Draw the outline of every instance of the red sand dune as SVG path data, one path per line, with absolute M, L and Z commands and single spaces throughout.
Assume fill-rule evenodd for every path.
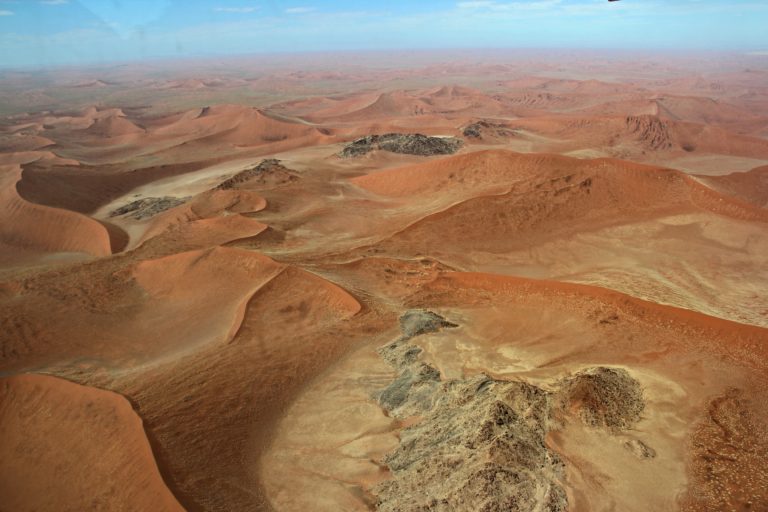
M 363 329 L 380 324 L 370 313 L 361 314 L 361 304 L 343 289 L 303 270 L 288 267 L 259 290 L 248 302 L 240 328 L 229 345 L 197 351 L 177 361 L 170 361 L 139 375 L 120 378 L 113 385 L 136 401 L 148 426 L 167 462 L 167 469 L 177 496 L 190 509 L 220 509 L 225 502 L 227 510 L 269 509 L 268 498 L 263 493 L 257 475 L 258 461 L 274 431 L 284 406 L 308 382 L 365 336 Z
M 252 191 L 233 189 L 230 190 L 212 190 L 199 195 L 192 201 L 162 213 L 153 219 L 138 243 L 143 243 L 154 238 L 153 247 L 162 244 L 173 250 L 189 250 L 219 245 L 236 240 L 256 236 L 269 226 L 241 214 L 258 212 L 266 207 L 266 200 Z
M 152 181 L 196 171 L 211 165 L 215 165 L 219 160 L 214 158 L 189 163 L 152 165 L 145 167 L 126 167 L 122 165 L 102 166 L 81 165 L 76 167 L 69 165 L 58 165 L 50 166 L 38 160 L 31 164 L 24 165 L 21 180 L 17 186 L 19 195 L 30 202 L 90 214 L 102 206 L 125 195 L 134 189 Z
M 357 184 L 379 194 L 398 197 L 413 195 L 424 201 L 442 200 L 443 208 L 414 222 L 374 247 L 388 252 L 414 255 L 435 253 L 470 254 L 474 251 L 502 252 L 521 249 L 537 240 L 551 239 L 582 231 L 587 232 L 614 225 L 669 215 L 709 211 L 736 219 L 768 222 L 768 212 L 745 201 L 720 194 L 678 171 L 608 159 L 580 160 L 551 155 L 529 155 L 493 151 L 460 155 L 424 164 L 385 171 L 352 180 Z M 452 192 L 460 186 L 464 196 Z
M 304 115 L 308 119 L 318 122 L 367 122 L 374 119 L 401 118 L 430 115 L 457 115 L 463 112 L 471 112 L 475 115 L 497 115 L 505 110 L 504 105 L 497 100 L 477 90 L 458 86 L 444 86 L 434 90 L 419 92 L 412 92 L 401 90 L 380 93 L 373 101 L 359 109 L 360 100 L 369 96 L 364 96 L 354 101 L 348 100 L 339 102 L 331 107 L 327 107 Z
M 527 130 L 537 134 L 559 139 L 550 143 L 550 147 L 576 148 L 591 147 L 609 148 L 624 143 L 636 143 L 642 151 L 676 151 L 680 153 L 694 151 L 705 154 L 710 153 L 763 159 L 768 157 L 768 141 L 760 138 L 734 134 L 716 126 L 705 125 L 679 121 L 666 120 L 658 116 L 649 116 L 645 115 L 614 118 L 540 117 L 517 120 L 509 124 L 511 128 Z M 546 148 L 546 142 L 542 147 Z
M 0 379 L 0 470 L 0 498 L 4 509 L 21 512 L 45 510 L 178 511 L 184 510 L 163 482 L 142 425 L 142 420 L 125 398 L 114 393 L 76 384 L 50 376 L 38 375 L 19 375 Z
M 721 176 L 704 176 L 697 178 L 707 185 L 720 192 L 740 199 L 748 201 L 756 206 L 764 208 L 768 207 L 768 166 L 763 166 L 751 170 L 747 172 L 737 172 Z
M 79 161 L 61 157 L 51 151 L 22 151 L 20 152 L 5 153 L 0 155 L 0 165 L 11 165 L 15 164 L 22 165 L 33 163 L 40 163 L 50 165 L 79 166 Z
M 190 350 L 206 344 L 227 342 L 237 329 L 245 303 L 252 294 L 281 271 L 283 266 L 259 254 L 235 249 L 215 248 L 141 261 L 127 267 L 120 259 L 106 260 L 94 268 L 67 268 L 18 282 L 12 289 L 13 308 L 4 308 L 0 317 L 0 345 L 4 368 L 37 365 L 59 361 L 103 361 L 111 365 L 127 365 Z M 215 287 L 201 295 L 201 287 Z M 225 276 L 221 274 L 220 268 L 229 269 Z M 79 318 L 79 322 L 72 323 L 73 316 Z
M 193 250 L 217 246 L 254 237 L 265 231 L 269 226 L 254 219 L 238 214 L 219 217 L 214 217 L 188 221 L 180 224 L 176 224 L 164 229 L 161 233 L 157 234 L 153 231 L 147 232 L 139 243 L 145 248 L 163 254 L 179 250 Z
M 106 138 L 123 137 L 128 135 L 144 133 L 145 130 L 136 125 L 126 118 L 122 112 L 117 112 L 107 117 L 102 117 L 96 120 L 86 131 L 89 134 L 101 138 Z
M 557 172 L 568 173 L 571 166 L 578 161 L 554 155 L 527 155 L 501 150 L 486 150 L 449 157 L 369 174 L 350 180 L 355 184 L 376 194 L 393 197 L 401 197 L 413 195 L 428 195 L 457 192 L 468 195 L 495 190 L 506 190 L 516 182 Z
M 95 256 L 104 256 L 112 253 L 108 230 L 98 222 L 75 212 L 28 203 L 17 194 L 16 185 L 21 175 L 19 166 L 0 166 L 0 205 L 2 221 L 0 225 L 0 239 L 4 245 L 13 246 L 44 252 L 80 252 Z
M 6 135 L 0 135 L 0 146 L 3 152 L 16 152 L 33 151 L 42 149 L 56 144 L 50 139 L 37 135 L 17 133 Z
M 255 146 L 261 144 L 278 142 L 299 137 L 316 137 L 319 141 L 324 136 L 315 128 L 304 124 L 287 122 L 275 119 L 257 109 L 234 105 L 218 105 L 191 112 L 179 118 L 171 118 L 171 122 L 156 127 L 150 131 L 155 136 L 179 136 L 187 140 L 198 140 L 203 139 L 208 143 L 224 143 L 240 146 Z
M 598 287 L 553 281 L 528 279 L 516 277 L 477 273 L 452 272 L 441 275 L 423 288 L 414 300 L 439 300 L 445 304 L 461 304 L 460 295 L 450 297 L 457 290 L 467 293 L 480 290 L 491 292 L 495 297 L 508 296 L 517 300 L 527 295 L 535 295 L 543 297 L 553 297 L 565 301 L 576 299 L 576 303 L 585 299 L 611 306 L 620 314 L 629 315 L 650 325 L 662 326 L 672 321 L 675 329 L 690 335 L 694 333 L 710 342 L 701 347 L 729 354 L 740 359 L 743 364 L 754 365 L 757 370 L 765 366 L 763 354 L 767 349 L 765 344 L 768 339 L 768 331 L 762 327 L 751 326 L 716 318 L 688 310 L 645 301 L 614 291 Z M 675 350 L 684 350 L 685 347 L 677 346 Z

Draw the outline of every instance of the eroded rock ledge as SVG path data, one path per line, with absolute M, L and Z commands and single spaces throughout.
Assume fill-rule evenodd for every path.
M 178 198 L 176 197 L 165 196 L 163 197 L 149 197 L 138 199 L 111 212 L 110 217 L 127 215 L 136 220 L 141 220 L 152 217 L 164 211 L 180 205 L 188 201 L 191 197 Z
M 422 511 L 565 511 L 568 505 L 563 484 L 565 466 L 559 456 L 547 447 L 545 439 L 550 430 L 557 429 L 562 417 L 573 414 L 594 427 L 618 430 L 630 427 L 639 420 L 644 406 L 640 384 L 624 370 L 604 367 L 591 368 L 552 384 L 553 392 L 521 381 L 496 380 L 482 374 L 466 379 L 442 380 L 438 369 L 420 360 L 421 349 L 408 342 L 415 336 L 457 326 L 439 315 L 426 310 L 411 310 L 400 318 L 402 336 L 379 350 L 382 357 L 399 372 L 399 376 L 375 398 L 391 415 L 402 419 L 415 416 L 421 420 L 402 430 L 399 447 L 383 459 L 394 477 L 373 489 L 378 510 L 389 512 Z
M 374 150 L 382 150 L 395 153 L 425 156 L 454 154 L 462 146 L 462 141 L 452 137 L 434 137 L 421 134 L 411 134 L 389 133 L 382 135 L 371 135 L 357 139 L 345 147 L 339 154 L 342 158 L 351 158 L 364 155 Z

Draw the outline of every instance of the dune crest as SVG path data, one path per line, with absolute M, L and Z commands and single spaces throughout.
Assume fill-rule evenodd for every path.
M 106 228 L 94 220 L 75 212 L 33 204 L 26 201 L 17 194 L 16 185 L 21 176 L 20 166 L 1 166 L 0 171 L 0 204 L 3 219 L 0 225 L 0 237 L 4 245 L 29 249 L 44 252 L 79 252 L 94 256 L 105 256 L 111 254 L 110 238 Z

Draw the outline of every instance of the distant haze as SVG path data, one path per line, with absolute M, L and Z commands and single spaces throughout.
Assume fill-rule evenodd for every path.
M 604 0 L 482 0 L 454 1 L 442 0 L 369 2 L 346 0 L 308 0 L 300 2 L 239 0 L 0 0 L 0 67 L 43 67 L 71 64 L 98 63 L 164 57 L 187 57 L 287 52 L 422 48 L 547 48 L 702 49 L 760 52 L 768 49 L 768 3 L 764 0 L 623 0 L 615 3 Z

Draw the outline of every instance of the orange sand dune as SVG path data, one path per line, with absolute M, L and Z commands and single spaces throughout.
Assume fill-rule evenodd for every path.
M 504 105 L 495 99 L 479 91 L 468 88 L 454 86 L 423 92 L 398 90 L 379 94 L 370 104 L 355 110 L 349 109 L 356 107 L 359 101 L 343 101 L 332 107 L 313 112 L 305 117 L 309 119 L 328 122 L 365 122 L 372 119 L 393 118 L 404 118 L 429 115 L 454 115 L 464 112 L 471 112 L 477 115 L 497 115 L 505 110 Z
M 503 150 L 487 150 L 458 155 L 369 174 L 350 180 L 355 184 L 376 194 L 392 197 L 403 197 L 413 195 L 430 195 L 451 192 L 457 189 L 468 195 L 496 190 L 506 191 L 515 182 L 558 172 L 568 173 L 573 165 L 582 164 L 575 160 L 554 155 L 525 155 Z
M 338 111 L 335 115 L 326 115 L 325 119 L 350 122 L 353 121 L 362 121 L 375 118 L 399 116 L 403 116 L 422 115 L 426 113 L 432 113 L 432 107 L 428 103 L 421 99 L 413 98 L 404 91 L 394 91 L 380 94 L 372 103 L 358 110 L 347 112 Z
M 212 143 L 223 142 L 239 146 L 253 146 L 261 144 L 281 141 L 286 139 L 311 135 L 320 135 L 316 128 L 298 123 L 290 123 L 274 119 L 257 109 L 234 105 L 218 105 L 191 112 L 165 125 L 154 128 L 151 133 L 156 136 L 182 136 L 186 140 L 204 139 Z
M 24 165 L 21 180 L 18 184 L 19 195 L 29 201 L 38 204 L 68 209 L 82 213 L 92 213 L 102 206 L 125 195 L 132 190 L 152 181 L 193 172 L 217 163 L 221 160 L 214 158 L 208 158 L 195 162 L 179 164 L 163 164 L 137 168 L 118 165 L 108 166 L 81 166 L 61 165 L 49 166 L 39 160 L 32 164 Z
M 499 97 L 491 96 L 477 89 L 455 85 L 441 87 L 435 91 L 425 94 L 421 97 L 438 113 L 455 113 L 470 112 L 475 115 L 482 115 L 487 116 L 498 115 L 504 112 L 508 112 L 509 109 Z
M 224 104 L 188 110 L 177 114 L 161 116 L 134 114 L 128 117 L 122 109 L 114 108 L 98 110 L 94 107 L 86 109 L 80 116 L 50 115 L 41 118 L 40 134 L 57 142 L 57 152 L 65 157 L 96 166 L 116 165 L 132 161 L 134 166 L 141 166 L 140 159 L 145 159 L 146 167 L 154 164 L 159 158 L 168 163 L 192 162 L 210 158 L 213 152 L 217 153 L 216 157 L 221 158 L 251 149 L 261 148 L 261 152 L 275 152 L 320 143 L 331 139 L 331 130 L 314 126 L 297 120 L 282 119 L 251 107 Z
M 151 223 L 137 243 L 140 244 L 159 236 L 152 245 L 164 244 L 173 250 L 177 250 L 182 247 L 186 250 L 215 246 L 235 240 L 256 236 L 267 228 L 267 225 L 241 214 L 258 212 L 266 207 L 266 201 L 256 193 L 245 190 L 232 189 L 228 190 L 212 190 L 199 195 L 189 202 L 158 215 Z
M 155 254 L 166 254 L 181 250 L 187 251 L 212 247 L 257 236 L 268 228 L 267 225 L 256 220 L 240 214 L 234 214 L 220 217 L 213 217 L 196 220 L 192 220 L 165 228 L 161 233 L 157 234 L 153 231 L 148 231 L 139 242 L 141 246 Z
M 417 296 L 409 299 L 413 302 L 434 301 L 438 300 L 443 304 L 457 305 L 461 303 L 461 295 L 450 296 L 458 290 L 470 294 L 476 291 L 489 291 L 496 297 L 505 296 L 518 300 L 525 295 L 536 295 L 544 297 L 556 297 L 558 301 L 587 298 L 620 315 L 629 315 L 651 325 L 662 326 L 672 320 L 676 328 L 688 336 L 694 334 L 710 341 L 702 347 L 729 354 L 734 358 L 738 358 L 742 364 L 753 366 L 756 371 L 766 366 L 764 356 L 768 348 L 768 329 L 746 325 L 705 315 L 694 311 L 644 301 L 622 293 L 598 287 L 553 281 L 529 279 L 491 274 L 456 272 L 443 273 L 424 287 Z M 685 347 L 675 347 L 679 351 Z
M 128 135 L 144 133 L 144 130 L 126 118 L 122 115 L 115 114 L 107 117 L 102 117 L 98 119 L 89 127 L 85 130 L 89 134 L 101 138 L 108 138 L 123 137 Z
M 16 133 L 11 135 L 4 135 L 0 136 L 0 150 L 4 153 L 31 151 L 39 150 L 56 144 L 50 139 L 37 135 Z
M 69 361 L 103 361 L 111 365 L 129 365 L 147 361 L 179 351 L 187 351 L 205 344 L 227 342 L 237 330 L 245 303 L 252 294 L 281 271 L 283 266 L 260 254 L 234 249 L 217 248 L 178 254 L 129 264 L 119 259 L 103 261 L 91 267 L 76 266 L 40 275 L 19 283 L 2 308 L 0 343 L 2 358 L 0 368 L 34 367 L 46 363 Z M 215 292 L 197 293 L 208 283 L 215 283 Z M 221 275 L 220 268 L 230 269 L 225 275 Z M 81 321 L 72 323 L 73 315 Z M 66 286 L 68 282 L 78 286 Z
M 449 193 L 452 189 L 459 188 L 470 198 L 472 194 L 510 192 L 503 196 L 476 200 L 491 204 L 503 197 L 517 198 L 542 213 L 553 205 L 565 201 L 576 190 L 582 189 L 585 210 L 562 212 L 565 218 L 576 220 L 581 219 L 583 214 L 598 215 L 600 211 L 611 211 L 611 216 L 623 211 L 650 208 L 672 211 L 677 204 L 701 207 L 737 218 L 768 220 L 766 213 L 739 199 L 725 197 L 714 194 L 681 172 L 611 159 L 580 160 L 554 155 L 520 154 L 502 150 L 488 150 L 449 157 L 426 163 L 388 170 L 353 179 L 353 183 L 377 194 L 393 197 L 415 195 L 426 196 Z M 551 200 L 537 204 L 532 201 L 542 200 L 541 193 L 554 195 Z M 542 221 L 535 213 L 528 212 L 534 222 Z M 505 217 L 504 224 L 508 226 L 509 219 Z M 526 194 L 534 197 L 520 197 Z M 563 199 L 555 199 L 562 194 Z
M 540 117 L 517 120 L 510 124 L 512 128 L 526 130 L 550 137 L 558 137 L 559 141 L 549 143 L 549 148 L 574 148 L 593 147 L 610 148 L 629 143 L 636 144 L 635 154 L 641 151 L 666 151 L 711 153 L 762 159 L 768 158 L 768 141 L 758 138 L 734 134 L 716 126 L 698 124 L 687 122 L 666 120 L 658 116 L 649 116 L 645 115 L 614 118 Z M 545 142 L 541 148 L 548 147 Z
M 177 163 L 198 161 L 211 158 L 212 153 L 223 159 L 228 155 L 242 158 L 242 154 L 255 155 L 272 154 L 297 148 L 330 142 L 334 140 L 332 130 L 314 126 L 305 122 L 284 119 L 258 109 L 236 105 L 218 105 L 193 110 L 181 116 L 172 116 L 167 123 L 163 120 L 154 120 L 147 127 L 147 133 L 141 136 L 141 144 L 135 143 L 132 148 L 116 155 L 123 159 L 129 158 L 131 154 L 152 155 L 152 158 Z
M 658 113 L 662 117 L 674 120 L 679 120 L 703 124 L 734 125 L 760 120 L 760 116 L 755 113 L 723 101 L 719 101 L 711 98 L 690 96 L 678 96 L 666 95 L 654 100 L 658 107 Z
M 78 213 L 29 203 L 20 197 L 15 188 L 21 174 L 19 166 L 0 166 L 0 208 L 2 220 L 0 224 L 0 239 L 4 245 L 13 246 L 44 252 L 78 252 L 96 256 L 103 256 L 111 254 L 110 236 L 106 228 L 96 221 Z
M 48 114 L 39 118 L 41 128 L 50 127 L 62 127 L 74 130 L 85 130 L 92 126 L 99 121 L 117 117 L 125 117 L 123 111 L 118 108 L 104 108 L 100 109 L 92 105 L 82 110 L 77 114 L 73 115 L 63 114 Z
M 402 187 L 416 167 L 385 171 L 354 180 L 372 186 L 377 192 L 394 195 L 402 202 L 389 206 L 388 217 L 396 232 L 390 235 L 381 232 L 379 241 L 362 247 L 357 254 L 415 259 L 431 257 L 454 268 L 516 274 L 598 284 L 662 303 L 692 308 L 714 315 L 765 326 L 765 302 L 759 299 L 759 290 L 764 284 L 764 240 L 760 235 L 768 221 L 768 211 L 742 199 L 717 192 L 692 177 L 676 171 L 609 159 L 579 160 L 543 155 L 516 155 L 497 159 L 499 176 L 506 169 L 533 167 L 530 177 L 507 183 L 505 190 L 474 188 L 469 178 L 460 193 L 455 191 L 463 176 L 474 171 L 461 168 L 474 153 L 425 163 L 424 185 L 416 179 L 414 188 Z M 486 152 L 477 155 L 479 170 L 490 161 Z M 730 253 L 739 246 L 744 257 Z M 420 204 L 420 214 L 413 213 L 413 204 Z M 729 261 L 721 269 L 717 261 Z M 503 178 L 494 178 L 497 183 L 504 184 Z M 509 165 L 517 159 L 519 166 Z
M 697 178 L 701 181 L 721 193 L 737 197 L 763 208 L 768 208 L 768 166 L 762 166 L 747 172 L 737 172 L 726 175 L 718 176 L 704 176 Z
M 651 115 L 659 115 L 659 110 L 657 102 L 643 97 L 632 97 L 627 99 L 623 97 L 619 99 L 613 99 L 609 98 L 608 101 L 601 101 L 597 105 L 593 105 L 568 111 L 568 115 L 582 115 L 592 117 L 640 116 Z
M 0 165 L 11 165 L 16 164 L 23 165 L 31 163 L 39 163 L 49 165 L 78 166 L 79 162 L 75 160 L 61 157 L 51 151 L 44 151 L 27 151 L 4 153 L 0 154 Z
M 147 510 L 180 512 L 184 510 L 166 486 L 159 472 L 139 416 L 125 398 L 114 393 L 76 384 L 50 376 L 36 375 L 18 375 L 0 379 L 0 460 L 0 498 L 4 509 L 20 512 L 46 510 L 103 510 L 124 511 Z
M 273 110 L 281 111 L 284 110 L 312 121 L 319 121 L 363 109 L 376 101 L 380 94 L 367 92 L 365 93 L 357 93 L 326 97 L 318 97 L 307 99 L 302 99 L 279 104 L 272 106 Z
M 62 127 L 73 130 L 83 130 L 88 128 L 94 123 L 98 113 L 96 107 L 89 107 L 83 111 L 80 115 L 47 115 L 40 120 L 40 124 L 41 128 L 46 127 Z
M 387 247 L 409 247 L 409 252 L 427 253 L 443 246 L 455 251 L 485 250 L 495 252 L 520 248 L 538 238 L 582 230 L 593 230 L 599 227 L 657 216 L 699 211 L 701 207 L 735 218 L 768 221 L 768 212 L 742 201 L 718 195 L 680 172 L 607 159 L 587 160 L 570 160 L 563 157 L 543 157 L 535 155 L 520 155 L 520 159 L 539 166 L 536 178 L 521 182 L 507 193 L 467 199 L 415 223 L 385 242 Z M 401 175 L 411 173 L 410 168 L 382 172 L 373 182 L 383 192 L 403 193 Z M 458 183 L 460 173 L 450 177 L 452 165 L 461 162 L 449 159 L 438 171 L 448 175 L 449 180 L 440 184 L 448 188 L 451 179 Z
M 246 307 L 243 322 L 229 345 L 199 351 L 136 375 L 124 375 L 109 385 L 132 398 L 141 410 L 149 431 L 157 441 L 157 449 L 162 453 L 174 492 L 188 509 L 245 511 L 269 509 L 269 503 L 261 488 L 258 476 L 257 465 L 284 407 L 304 385 L 335 361 L 350 347 L 365 338 L 367 330 L 381 328 L 381 321 L 370 312 L 362 312 L 358 301 L 339 287 L 305 271 L 289 267 L 256 293 Z

